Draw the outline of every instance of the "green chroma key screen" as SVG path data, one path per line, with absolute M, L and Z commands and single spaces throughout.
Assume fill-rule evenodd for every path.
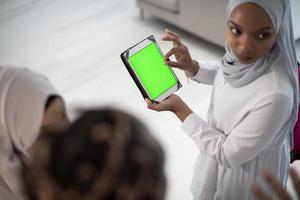
M 152 43 L 147 46 L 141 50 L 129 57 L 129 61 L 141 81 L 143 85 L 146 89 L 151 99 L 155 99 L 164 92 L 176 84 L 177 84 L 177 81 L 169 67 L 164 63 L 163 57 L 160 52 L 155 43 Z

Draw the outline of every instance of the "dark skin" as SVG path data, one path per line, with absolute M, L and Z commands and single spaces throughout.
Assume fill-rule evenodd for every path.
M 229 46 L 237 57 L 239 62 L 243 64 L 247 64 L 253 62 L 267 54 L 273 46 L 276 38 L 272 23 L 267 13 L 258 5 L 251 3 L 245 3 L 235 8 L 232 12 L 228 20 L 225 32 L 225 35 Z M 186 71 L 192 75 L 195 75 L 200 67 L 196 61 L 192 59 L 187 46 L 183 44 L 179 35 L 166 29 L 165 35 L 162 38 L 163 41 L 169 41 L 173 43 L 173 47 L 165 56 L 165 63 L 172 67 Z M 178 118 L 182 122 L 193 112 L 178 95 L 173 94 L 159 104 L 154 104 L 148 99 L 146 99 L 147 107 L 152 110 L 159 111 L 172 111 Z M 174 54 L 176 61 L 168 61 L 166 60 Z
M 260 58 L 265 56 L 270 50 L 273 47 L 276 37 L 272 22 L 265 10 L 259 6 L 255 4 L 251 3 L 247 3 L 239 6 L 234 9 L 231 14 L 226 27 L 225 31 L 227 42 L 231 49 L 238 59 L 240 63 L 244 64 L 248 64 L 255 61 Z
M 53 132 L 57 131 L 62 130 L 70 124 L 69 120 L 66 113 L 66 110 L 64 102 L 61 98 L 56 98 L 49 106 L 45 112 L 42 123 L 41 131 L 44 132 Z
M 45 112 L 43 117 L 41 129 L 41 133 L 39 134 L 48 134 L 52 132 L 56 132 L 65 129 L 68 125 L 69 127 L 70 122 L 66 113 L 66 110 L 64 102 L 61 98 L 56 98 L 49 106 Z M 30 155 L 34 151 L 37 144 L 33 143 L 28 149 L 28 151 Z

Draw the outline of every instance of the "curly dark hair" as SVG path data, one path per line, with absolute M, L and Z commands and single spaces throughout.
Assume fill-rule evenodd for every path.
M 160 200 L 164 199 L 166 187 L 166 182 L 164 172 L 164 153 L 162 147 L 143 124 L 142 122 L 127 113 L 117 110 L 109 108 L 86 111 L 65 131 L 58 133 L 48 133 L 37 140 L 40 146 L 36 152 L 32 161 L 28 162 L 24 168 L 24 172 L 25 182 L 29 199 L 34 200 L 57 199 L 55 200 L 77 199 L 83 200 L 87 199 L 92 200 Z

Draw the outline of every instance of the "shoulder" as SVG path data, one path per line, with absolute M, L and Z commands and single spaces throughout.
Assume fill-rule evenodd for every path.
M 287 114 L 291 112 L 293 108 L 293 103 L 294 99 L 293 94 L 293 89 L 291 83 L 287 74 L 282 70 L 282 66 L 277 66 L 279 65 L 274 64 L 261 76 L 251 83 L 245 86 L 243 89 L 244 93 L 246 91 L 248 98 L 245 102 L 248 102 L 249 109 L 253 111 L 265 108 L 275 112 L 278 114 L 279 112 L 283 112 Z
M 286 98 L 293 99 L 293 88 L 289 78 L 287 74 L 282 69 L 283 66 L 280 66 L 276 64 L 273 64 L 264 74 L 255 81 L 254 80 L 254 84 L 261 96 L 271 96 L 276 99 L 279 97 L 285 96 Z
M 292 108 L 293 102 L 292 104 L 293 100 L 289 96 L 284 93 L 276 92 L 269 92 L 271 93 L 266 93 L 265 95 L 258 99 L 258 100 L 255 107 L 259 106 L 257 107 L 268 105 L 272 105 L 276 107 L 277 106 L 281 108 L 290 109 Z
M 279 107 L 283 109 L 291 110 L 293 106 L 293 89 L 290 81 L 287 74 L 283 72 L 284 71 L 280 69 L 281 66 L 276 65 L 272 65 L 268 71 L 256 81 L 257 92 L 258 96 L 256 106 L 269 105 L 273 107 Z

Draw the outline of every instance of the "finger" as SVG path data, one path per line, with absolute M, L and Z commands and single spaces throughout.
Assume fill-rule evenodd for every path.
M 182 68 L 180 64 L 177 62 L 169 61 L 164 62 L 168 65 L 172 67 L 181 69 Z
M 175 38 L 175 36 L 167 32 L 165 32 L 165 33 L 161 39 L 163 40 L 164 38 L 169 37 Z M 178 38 L 177 37 L 177 39 L 178 39 Z
M 253 184 L 251 188 L 251 190 L 257 198 L 257 199 L 264 200 L 270 200 L 272 199 L 268 197 L 256 184 Z
M 178 34 L 167 29 L 165 31 L 164 38 L 166 36 L 170 36 L 175 37 L 180 40 L 180 36 Z
M 170 34 L 178 38 L 180 38 L 180 36 L 176 33 L 167 29 L 166 28 L 165 32 Z
M 266 171 L 264 171 L 263 170 L 262 175 L 265 179 L 272 189 L 274 191 L 275 191 L 280 198 L 280 199 L 285 200 L 289 200 L 291 199 L 289 195 L 283 187 L 274 179 L 273 175 Z
M 291 168 L 290 171 L 290 176 L 292 180 L 294 189 L 296 191 L 298 199 L 300 199 L 300 178 L 298 174 L 294 168 Z
M 181 44 L 181 40 L 171 35 L 166 35 L 160 39 L 163 41 L 170 41 L 174 43 L 178 46 L 182 45 Z
M 158 111 L 160 111 L 160 109 L 159 109 L 157 104 L 153 103 L 150 99 L 145 99 L 147 104 L 147 108 L 151 110 Z
M 181 44 L 181 42 L 180 38 L 175 37 L 172 35 L 168 34 L 166 35 L 160 39 L 164 41 L 169 41 L 173 42 L 178 46 L 182 45 Z
M 154 103 L 149 99 L 145 98 L 145 100 L 147 104 L 147 108 L 151 109 L 152 111 L 154 106 L 152 104 Z
M 180 48 L 176 47 L 174 48 L 173 48 L 165 54 L 164 59 L 165 57 L 165 60 L 172 56 L 173 55 L 181 50 Z

